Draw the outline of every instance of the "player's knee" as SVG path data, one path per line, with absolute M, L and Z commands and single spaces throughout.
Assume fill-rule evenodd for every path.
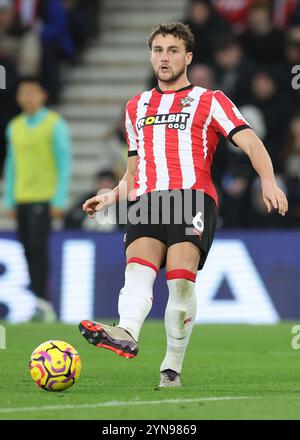
M 166 267 L 168 271 L 179 268 L 187 270 L 192 272 L 196 272 L 198 268 L 199 263 L 201 256 L 201 252 L 199 248 L 190 242 L 184 242 L 178 243 L 170 247 L 168 252 L 167 259 L 167 263 Z

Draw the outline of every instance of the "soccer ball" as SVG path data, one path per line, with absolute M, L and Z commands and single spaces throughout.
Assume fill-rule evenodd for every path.
M 63 391 L 73 385 L 79 379 L 81 368 L 81 362 L 78 352 L 69 343 L 57 340 L 50 340 L 38 346 L 33 352 L 30 359 L 29 366 L 31 376 L 34 381 L 39 387 L 49 391 Z

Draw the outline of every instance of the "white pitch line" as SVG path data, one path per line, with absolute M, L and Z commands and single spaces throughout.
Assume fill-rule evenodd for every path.
M 0 414 L 8 413 L 21 412 L 30 412 L 43 411 L 60 410 L 92 408 L 113 407 L 129 406 L 138 405 L 177 404 L 198 402 L 205 401 L 215 401 L 238 400 L 252 399 L 255 397 L 241 396 L 225 396 L 223 397 L 207 397 L 191 399 L 169 399 L 159 400 L 141 401 L 137 400 L 129 401 L 116 401 L 102 402 L 91 404 L 87 403 L 83 404 L 52 405 L 35 407 L 5 408 L 0 408 Z

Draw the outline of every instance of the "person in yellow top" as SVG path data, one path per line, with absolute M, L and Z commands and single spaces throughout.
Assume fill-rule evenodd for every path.
M 71 143 L 68 126 L 59 114 L 45 107 L 47 95 L 42 83 L 38 78 L 28 77 L 21 80 L 17 90 L 17 101 L 22 111 L 19 115 L 12 119 L 7 128 L 7 133 L 8 148 L 4 166 L 4 197 L 6 206 L 11 215 L 16 215 L 18 237 L 23 245 L 28 266 L 31 283 L 30 288 L 39 298 L 38 315 L 50 320 L 50 316 L 54 317 L 54 310 L 49 302 L 47 285 L 48 279 L 48 241 L 51 224 L 51 217 L 62 217 L 66 202 L 69 188 L 71 169 Z

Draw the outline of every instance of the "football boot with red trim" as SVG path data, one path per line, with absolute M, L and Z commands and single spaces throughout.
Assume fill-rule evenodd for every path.
M 106 348 L 127 359 L 135 357 L 138 353 L 138 344 L 128 331 L 120 327 L 108 325 L 87 320 L 83 320 L 79 325 L 79 329 L 84 338 L 91 344 L 101 348 Z

